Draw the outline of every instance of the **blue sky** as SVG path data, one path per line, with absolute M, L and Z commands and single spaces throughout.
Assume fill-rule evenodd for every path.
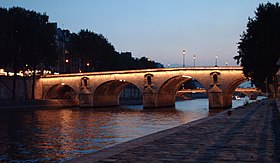
M 102 34 L 112 43 L 118 52 L 127 51 L 132 52 L 134 57 L 140 57 L 145 56 L 165 65 L 177 63 L 182 65 L 182 50 L 186 49 L 186 65 L 193 66 L 193 55 L 196 55 L 196 65 L 200 66 L 207 65 L 214 65 L 216 54 L 218 57 L 218 65 L 225 65 L 225 61 L 230 65 L 237 65 L 232 56 L 237 55 L 237 44 L 241 35 L 246 28 L 248 17 L 253 17 L 256 9 L 260 3 L 266 3 L 268 0 L 79 0 L 0 0 L 0 6 L 7 8 L 14 6 L 22 7 L 49 15 L 51 22 L 57 22 L 60 28 L 68 29 L 73 32 L 78 32 L 82 29 L 88 29 L 94 32 Z M 279 1 L 272 0 L 269 2 L 274 3 Z

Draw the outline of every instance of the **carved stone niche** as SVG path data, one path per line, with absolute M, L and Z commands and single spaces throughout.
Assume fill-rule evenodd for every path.
M 144 75 L 145 81 L 145 85 L 151 86 L 152 84 L 152 78 L 155 76 L 152 74 L 146 74 Z
M 153 80 L 152 80 L 154 76 L 153 74 L 145 74 L 144 77 L 144 89 L 143 93 L 146 94 L 154 94 L 155 92 L 154 88 L 152 87 L 154 87 Z
M 82 77 L 81 80 L 81 89 L 87 88 L 88 90 L 89 86 L 89 78 L 87 77 Z
M 212 85 L 216 85 L 214 84 L 219 85 L 219 80 L 220 72 L 211 72 L 210 75 L 210 79 L 212 82 L 211 81 Z
M 89 78 L 87 77 L 82 77 L 81 80 L 81 89 L 79 93 L 79 99 L 80 107 L 92 107 L 93 105 L 93 96 L 89 88 Z

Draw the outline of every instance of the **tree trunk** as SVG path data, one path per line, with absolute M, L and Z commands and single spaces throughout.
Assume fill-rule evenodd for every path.
M 32 83 L 32 90 L 31 99 L 34 100 L 35 98 L 35 87 L 36 73 L 36 65 L 33 65 L 33 73 L 32 80 L 33 78 Z
M 274 98 L 277 98 L 278 96 L 278 92 L 279 94 L 278 89 L 278 79 L 276 75 L 274 75 L 273 78 L 273 82 L 274 86 L 273 84 L 274 88 L 274 92 L 275 92 Z
M 17 63 L 14 63 L 14 68 L 13 69 L 14 73 L 13 80 L 13 84 L 12 95 L 12 99 L 15 100 L 16 98 L 16 78 L 17 74 L 16 69 L 16 65 L 15 64 Z

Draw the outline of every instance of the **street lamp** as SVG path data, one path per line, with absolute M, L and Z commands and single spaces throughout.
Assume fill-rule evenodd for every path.
M 194 68 L 195 66 L 195 62 L 196 56 L 194 54 L 193 58 L 194 62 Z
M 185 56 L 186 52 L 187 51 L 183 50 L 183 67 L 185 67 Z
M 216 54 L 215 59 L 215 67 L 217 67 L 217 63 L 218 57 Z
M 90 64 L 89 62 L 86 63 L 87 69 L 86 67 L 87 71 L 88 72 L 89 72 L 89 68 Z
M 228 63 L 228 62 L 226 61 L 225 63 L 227 67 Z

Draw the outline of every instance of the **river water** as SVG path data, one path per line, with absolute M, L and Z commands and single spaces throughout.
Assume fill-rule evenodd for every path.
M 101 149 L 145 135 L 173 127 L 205 117 L 216 113 L 213 111 L 208 111 L 208 99 L 196 99 L 194 100 L 180 101 L 176 102 L 175 108 L 171 108 L 152 110 L 143 110 L 141 105 L 130 106 L 126 106 L 115 108 L 89 109 L 70 108 L 66 109 L 37 110 L 10 112 L 0 112 L 0 161 L 17 161 L 21 162 L 54 161 L 60 162 L 74 158 L 84 154 L 88 154 Z M 233 100 L 233 107 L 243 105 L 244 99 L 239 100 Z

